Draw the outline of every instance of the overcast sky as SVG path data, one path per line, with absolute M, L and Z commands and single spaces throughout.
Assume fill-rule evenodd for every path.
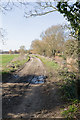
M 66 21 L 62 15 L 60 13 L 56 12 L 48 14 L 44 16 L 29 18 L 26 19 L 24 16 L 24 12 L 23 9 L 20 9 L 15 7 L 12 11 L 6 12 L 6 14 L 2 14 L 1 16 L 2 20 L 2 26 L 6 31 L 7 32 L 5 45 L 2 45 L 2 49 L 4 50 L 8 50 L 12 49 L 10 50 L 20 49 L 18 48 L 22 45 L 25 45 L 26 49 L 29 49 L 32 41 L 35 39 L 39 39 L 41 33 L 47 29 L 47 28 L 52 26 L 53 25 L 64 24 Z M 0 20 L 0 24 L 1 26 L 1 22 Z

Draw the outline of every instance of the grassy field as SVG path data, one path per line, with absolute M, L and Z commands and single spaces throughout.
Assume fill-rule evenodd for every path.
M 24 58 L 23 59 L 20 59 L 21 56 L 19 54 L 12 54 L 12 55 L 8 55 L 8 54 L 7 55 L 0 55 L 0 64 L 2 64 L 2 72 L 0 73 L 5 74 L 5 73 L 13 72 L 16 71 L 17 69 L 23 65 L 29 60 L 29 56 L 26 56 L 25 60 Z M 13 60 L 14 58 L 19 57 L 17 60 Z M 12 61 L 13 60 L 13 61 Z
M 2 64 L 2 66 L 6 66 L 12 59 L 19 56 L 19 54 L 11 54 L 13 55 L 7 54 L 2 54 L 4 55 L 0 55 L 0 64 Z

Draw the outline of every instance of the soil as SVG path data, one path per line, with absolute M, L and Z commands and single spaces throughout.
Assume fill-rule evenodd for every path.
M 10 75 L 3 77 L 2 94 L 2 118 L 62 118 L 61 113 L 61 108 L 65 108 L 63 106 L 63 101 L 61 100 L 61 96 L 59 91 L 59 87 L 57 83 L 58 81 L 55 77 L 55 75 L 53 76 L 51 80 L 50 80 L 48 76 L 48 72 L 39 58 L 31 57 L 29 63 L 28 61 L 22 69 L 17 71 Z M 41 84 L 31 84 L 31 82 L 30 82 L 33 78 L 37 76 L 42 76 L 40 75 L 46 76 L 46 82 L 45 82 Z

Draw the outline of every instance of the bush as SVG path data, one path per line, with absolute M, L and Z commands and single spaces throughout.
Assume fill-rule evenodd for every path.
M 67 108 L 64 109 L 62 113 L 63 116 L 69 119 L 76 118 L 77 118 L 78 114 L 77 116 L 78 112 L 80 115 L 79 109 L 80 111 L 80 103 L 79 105 L 80 101 L 78 99 L 77 92 L 77 88 L 76 81 L 77 81 L 76 77 L 76 73 L 72 72 L 68 72 L 67 70 L 65 71 L 60 71 L 59 74 L 61 76 L 62 82 L 60 89 L 61 90 L 62 98 L 64 101 L 68 102 Z
M 63 97 L 62 98 L 66 100 L 70 100 L 69 101 L 73 99 L 77 98 L 77 94 L 76 83 L 76 74 L 71 72 L 62 72 L 58 73 L 62 76 L 63 83 L 61 85 L 61 92 Z

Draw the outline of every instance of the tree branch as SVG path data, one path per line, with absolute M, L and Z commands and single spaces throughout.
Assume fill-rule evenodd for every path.
M 24 16 L 27 18 L 31 17 L 34 16 L 32 17 L 38 16 L 45 15 L 52 12 L 57 11 L 55 10 L 51 10 L 53 11 L 49 11 L 42 13 L 37 13 L 37 11 L 34 15 L 33 13 L 29 14 L 29 16 Z M 26 12 L 24 13 L 27 15 L 28 15 Z

